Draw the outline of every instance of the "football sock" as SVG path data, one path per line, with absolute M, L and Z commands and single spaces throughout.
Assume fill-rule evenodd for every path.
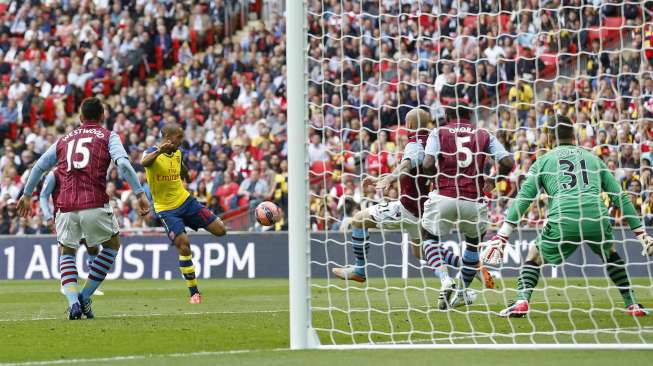
M 450 277 L 449 276 L 446 266 L 443 265 L 443 261 L 441 244 L 437 240 L 429 239 L 424 242 L 424 246 L 425 250 L 426 260 L 428 264 L 434 272 L 435 275 L 440 278 L 441 282 Z
M 614 252 L 607 258 L 607 270 L 609 278 L 615 285 L 619 291 L 627 307 L 635 303 L 635 297 L 633 292 L 632 292 L 628 276 L 623 259 L 621 259 L 618 253 Z
M 353 228 L 352 233 L 352 247 L 354 255 L 355 261 L 355 272 L 359 275 L 365 277 L 365 270 L 366 258 L 369 252 L 369 243 L 365 242 L 369 239 L 367 230 L 363 228 Z
M 469 287 L 469 286 L 475 277 L 478 270 L 478 264 L 479 260 L 478 247 L 477 245 L 472 245 L 468 243 L 463 253 L 461 275 L 463 281 L 464 287 Z
M 110 272 L 114 264 L 115 258 L 118 252 L 119 251 L 106 247 L 102 249 L 102 250 L 94 260 L 90 267 L 88 278 L 81 293 L 83 299 L 89 299 L 105 278 L 108 272 Z
M 77 285 L 78 273 L 76 267 L 75 259 L 75 255 L 69 254 L 62 254 L 60 257 L 60 261 L 61 285 L 63 289 L 70 306 L 78 302 L 78 290 Z
M 537 285 L 539 280 L 540 274 L 540 266 L 536 263 L 532 261 L 526 261 L 523 265 L 521 269 L 520 274 L 518 281 L 517 288 L 518 289 L 517 300 L 525 300 L 530 301 L 533 290 Z
M 449 265 L 455 268 L 459 268 L 460 266 L 460 257 L 454 253 L 451 249 L 447 248 L 445 250 L 444 248 L 443 258 L 444 262 Z
M 197 285 L 197 280 L 195 274 L 195 269 L 194 265 L 192 261 L 192 255 L 187 256 L 179 255 L 179 264 L 180 270 L 184 278 L 189 289 L 190 297 L 200 292 L 199 291 Z

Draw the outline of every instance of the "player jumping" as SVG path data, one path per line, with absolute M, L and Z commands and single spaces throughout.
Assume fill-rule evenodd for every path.
M 575 145 L 574 128 L 570 119 L 559 115 L 546 130 L 549 143 L 554 148 L 535 162 L 530 168 L 526 179 L 509 209 L 505 221 L 496 235 L 483 246 L 482 258 L 484 262 L 495 265 L 501 264 L 503 259 L 503 249 L 515 227 L 536 197 L 541 188 L 547 193 L 549 205 L 547 223 L 537 240 L 536 247 L 530 248 L 527 258 L 522 267 L 518 283 L 518 294 L 516 303 L 500 312 L 500 316 L 521 317 L 528 314 L 531 295 L 539 279 L 541 263 L 559 265 L 583 243 L 587 243 L 592 251 L 601 257 L 606 264 L 608 276 L 617 287 L 624 301 L 629 315 L 644 316 L 649 313 L 636 300 L 629 281 L 624 262 L 617 253 L 607 210 L 601 198 L 602 191 L 607 193 L 612 203 L 621 209 L 631 229 L 644 248 L 642 255 L 653 255 L 653 239 L 646 233 L 630 200 L 608 169 L 604 162 L 590 152 Z
M 368 239 L 368 228 L 403 229 L 407 231 L 412 241 L 412 252 L 418 259 L 422 258 L 421 239 L 419 221 L 429 188 L 429 179 L 423 176 L 419 176 L 418 169 L 424 156 L 424 149 L 429 133 L 427 126 L 431 119 L 430 114 L 424 110 L 416 108 L 406 114 L 406 127 L 412 131 L 416 131 L 410 138 L 404 150 L 402 160 L 392 173 L 376 180 L 376 188 L 382 190 L 388 189 L 399 178 L 401 196 L 399 200 L 380 203 L 358 212 L 352 220 L 352 236 L 355 265 L 341 268 L 333 268 L 332 271 L 336 277 L 356 281 L 361 283 L 366 281 L 365 265 L 370 245 L 364 242 Z M 448 249 L 442 253 L 447 263 L 455 268 L 459 267 L 460 258 Z M 487 270 L 482 268 L 482 280 L 487 288 L 493 288 L 493 279 Z
M 61 282 L 69 302 L 69 320 L 80 319 L 82 314 L 88 318 L 94 317 L 91 305 L 91 297 L 113 267 L 114 261 L 120 247 L 118 224 L 109 205 L 109 198 L 106 193 L 106 177 L 110 161 L 114 161 L 138 198 L 137 212 L 141 215 L 146 215 L 149 211 L 149 203 L 118 135 L 103 127 L 104 109 L 99 99 L 92 97 L 84 100 L 81 105 L 80 126 L 62 137 L 45 152 L 36 163 L 28 178 L 24 191 L 18 202 L 18 213 L 23 217 L 29 217 L 31 213 L 31 199 L 33 191 L 43 175 L 56 165 L 59 176 L 59 192 L 56 199 L 57 212 L 55 218 L 57 237 L 60 248 L 60 262 Z M 81 292 L 77 292 L 77 271 L 75 261 L 75 253 L 83 236 L 89 244 L 102 243 L 102 249 L 91 265 L 88 278 Z
M 487 223 L 487 204 L 484 198 L 484 191 L 492 188 L 491 182 L 484 179 L 483 170 L 486 158 L 490 154 L 499 165 L 499 177 L 505 177 L 513 168 L 514 160 L 499 141 L 485 129 L 479 129 L 470 123 L 471 108 L 462 103 L 446 108 L 446 124 L 431 131 L 425 149 L 425 155 L 422 165 L 423 173 L 428 176 L 435 176 L 434 190 L 429 193 L 422 218 L 422 226 L 425 235 L 424 250 L 427 262 L 441 282 L 441 287 L 438 307 L 443 310 L 450 306 L 457 306 L 471 303 L 473 299 L 467 289 L 476 275 L 479 261 L 478 245 L 486 231 Z M 450 232 L 456 222 L 461 233 L 465 235 L 466 246 L 462 258 L 463 265 L 461 272 L 463 287 L 456 295 L 456 286 L 442 262 L 441 249 L 441 236 Z
M 52 170 L 46 175 L 39 197 L 39 202 L 44 221 L 46 222 L 50 231 L 56 233 L 56 229 L 53 212 L 50 208 L 49 203 L 50 196 L 52 196 L 54 207 L 54 214 L 57 211 L 56 202 L 59 191 L 56 181 L 56 170 Z M 94 259 L 99 253 L 99 249 L 97 245 L 87 245 L 85 238 L 81 238 L 80 245 L 85 245 L 87 249 L 87 266 L 90 267 Z M 94 295 L 100 296 L 105 295 L 99 288 L 95 290 Z M 66 295 L 66 290 L 62 284 L 61 291 L 62 295 Z
M 169 238 L 176 248 L 179 254 L 179 266 L 190 292 L 189 304 L 199 304 L 203 301 L 197 285 L 189 239 L 185 229 L 187 225 L 194 230 L 203 228 L 217 236 L 222 236 L 226 234 L 226 229 L 221 219 L 216 216 L 193 197 L 184 187 L 182 179 L 188 180 L 188 172 L 182 160 L 182 153 L 178 149 L 183 141 L 184 134 L 179 124 L 169 123 L 163 127 L 161 144 L 157 147 L 151 147 L 145 152 L 141 162 L 145 169 L 146 175 L 154 205 L 155 212 L 160 218 Z

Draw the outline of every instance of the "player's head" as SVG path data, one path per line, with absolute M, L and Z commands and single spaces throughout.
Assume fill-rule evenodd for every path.
M 449 123 L 456 122 L 460 120 L 465 120 L 469 121 L 471 118 L 472 107 L 470 107 L 468 103 L 461 101 L 457 101 L 459 102 L 454 102 L 444 107 L 445 109 L 446 122 Z
M 431 122 L 431 118 L 430 113 L 423 109 L 419 108 L 414 108 L 407 113 L 406 118 L 406 127 L 410 130 L 416 130 L 425 128 L 429 128 L 428 127 L 429 122 Z
M 557 114 L 551 118 L 545 128 L 550 146 L 556 146 L 562 144 L 568 144 L 574 142 L 574 128 L 573 123 L 570 118 L 560 114 Z
M 94 97 L 89 97 L 82 101 L 80 109 L 80 119 L 82 124 L 90 122 L 102 123 L 104 119 L 104 108 L 101 102 L 98 98 Z
M 184 135 L 183 131 L 180 125 L 176 123 L 172 122 L 170 123 L 166 123 L 163 127 L 161 131 L 162 135 L 162 140 L 170 142 L 173 144 L 175 149 L 179 147 L 183 141 Z

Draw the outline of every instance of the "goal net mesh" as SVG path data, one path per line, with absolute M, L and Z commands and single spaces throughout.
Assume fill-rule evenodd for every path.
M 515 168 L 486 198 L 489 225 L 484 240 L 495 234 L 533 162 L 550 148 L 541 128 L 555 113 L 569 116 L 575 124 L 578 144 L 599 155 L 623 187 L 648 228 L 653 218 L 653 188 L 651 170 L 653 131 L 653 4 L 649 1 L 584 0 L 305 0 L 307 21 L 306 82 L 310 208 L 311 295 L 311 323 L 323 345 L 476 344 L 653 344 L 653 316 L 638 318 L 627 316 L 619 289 L 609 280 L 605 263 L 584 244 L 560 266 L 542 265 L 540 279 L 531 297 L 529 317 L 518 319 L 501 318 L 497 314 L 518 297 L 517 280 L 529 248 L 535 243 L 547 220 L 547 196 L 540 193 L 509 240 L 502 268 L 488 268 L 496 283 L 491 290 L 475 278 L 469 291 L 476 297 L 471 305 L 442 310 L 437 307 L 440 284 L 433 271 L 415 257 L 408 228 L 370 230 L 366 260 L 366 283 L 336 279 L 331 269 L 355 264 L 352 246 L 352 218 L 362 210 L 383 202 L 390 204 L 403 194 L 397 181 L 383 194 L 364 180 L 390 173 L 399 163 L 411 132 L 405 128 L 405 116 L 414 106 L 428 109 L 433 121 L 443 120 L 447 101 L 458 97 L 475 107 L 471 122 L 495 135 L 516 161 Z M 653 307 L 652 272 L 651 260 L 640 255 L 641 247 L 632 236 L 621 211 L 606 200 L 615 238 L 638 303 Z M 464 237 L 454 229 L 441 239 L 452 255 L 461 256 Z M 496 173 L 496 162 L 487 159 L 483 174 Z M 461 268 L 448 264 L 450 276 L 456 277 Z

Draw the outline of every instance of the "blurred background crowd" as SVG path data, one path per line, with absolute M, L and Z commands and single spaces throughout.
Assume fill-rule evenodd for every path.
M 474 122 L 496 134 L 518 163 L 514 171 L 490 193 L 491 221 L 499 222 L 531 163 L 548 148 L 539 129 L 553 113 L 567 113 L 576 123 L 580 145 L 594 150 L 614 172 L 649 226 L 653 223 L 653 187 L 651 169 L 653 138 L 653 2 L 606 0 L 307 0 L 307 40 L 309 147 L 312 228 L 343 230 L 355 212 L 383 199 L 372 187 L 363 184 L 363 178 L 390 172 L 398 161 L 409 136 L 400 126 L 407 111 L 416 106 L 428 108 L 435 124 L 443 119 L 446 103 L 460 98 L 478 107 Z M 187 188 L 234 229 L 257 229 L 247 212 L 261 200 L 272 200 L 286 211 L 287 197 L 285 52 L 283 2 L 276 0 L 187 0 L 0 1 L 0 173 L 0 234 L 23 234 L 48 232 L 37 214 L 32 220 L 17 219 L 14 206 L 32 164 L 58 137 L 78 125 L 77 109 L 82 99 L 92 95 L 103 97 L 107 110 L 107 127 L 119 134 L 144 182 L 143 169 L 138 163 L 144 149 L 158 143 L 159 130 L 166 121 L 180 122 L 187 133 L 182 149 L 192 179 Z M 122 228 L 157 227 L 156 217 L 139 218 L 134 212 L 134 197 L 115 169 L 110 170 L 107 190 Z M 542 197 L 524 220 L 524 226 L 539 226 L 545 218 L 546 197 Z M 619 209 L 610 207 L 611 218 L 617 226 L 623 221 Z M 396 198 L 400 193 L 396 186 L 384 198 Z M 287 224 L 281 221 L 274 229 L 283 230 Z M 489 161 L 486 173 L 494 169 Z
M 653 1 L 588 0 L 386 1 L 315 1 L 309 1 L 309 115 L 312 128 L 309 151 L 312 170 L 312 224 L 315 229 L 342 229 L 357 211 L 383 199 L 373 187 L 364 185 L 364 178 L 390 172 L 400 159 L 408 137 L 400 127 L 406 113 L 413 107 L 428 108 L 435 123 L 442 122 L 447 104 L 461 99 L 477 107 L 474 122 L 495 134 L 518 161 L 515 170 L 490 193 L 490 220 L 495 224 L 502 221 L 510 198 L 516 195 L 519 185 L 534 160 L 549 147 L 540 129 L 555 112 L 567 115 L 576 123 L 579 144 L 596 152 L 614 173 L 649 226 L 653 223 L 653 187 L 651 173 L 653 138 L 653 28 Z M 546 220 L 547 197 L 543 194 L 522 222 L 524 226 L 538 227 Z M 618 207 L 609 207 L 611 219 L 616 226 L 624 221 Z M 385 198 L 394 199 L 400 193 L 396 185 Z M 493 173 L 493 162 L 488 162 L 484 173 Z

